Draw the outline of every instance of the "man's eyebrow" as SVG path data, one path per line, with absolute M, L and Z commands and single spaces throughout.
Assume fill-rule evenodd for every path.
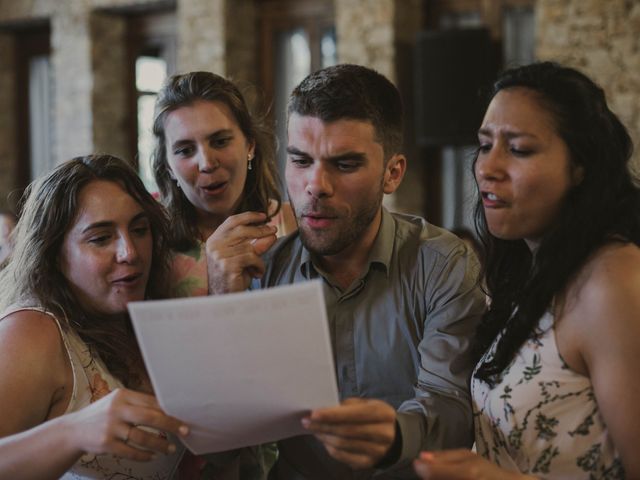
M 349 160 L 356 161 L 364 161 L 366 158 L 366 154 L 362 152 L 354 151 L 349 151 L 341 154 L 328 157 L 327 160 L 334 162 Z M 298 148 L 289 146 L 291 147 L 287 147 L 287 153 L 291 155 L 302 157 L 311 158 L 311 156 L 307 153 L 298 149 Z
M 366 160 L 366 154 L 362 152 L 353 151 L 349 151 L 341 154 L 329 157 L 328 160 L 333 162 L 348 161 L 346 160 L 353 161 L 362 161 Z
M 286 150 L 288 154 L 293 155 L 299 156 L 310 157 L 306 152 L 302 151 L 297 148 L 292 146 L 288 146 Z

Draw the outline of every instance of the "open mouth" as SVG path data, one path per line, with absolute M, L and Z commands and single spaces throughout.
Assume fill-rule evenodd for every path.
M 494 194 L 489 192 L 485 192 L 481 195 L 488 200 L 493 201 L 499 201 L 498 197 Z
M 220 182 L 212 183 L 208 185 L 201 187 L 200 187 L 205 193 L 210 194 L 216 194 L 222 192 L 225 188 L 228 182 L 224 181 Z
M 302 216 L 307 224 L 313 228 L 321 228 L 329 226 L 333 221 L 337 219 L 337 217 L 318 214 L 307 214 Z
M 120 277 L 114 280 L 113 283 L 126 285 L 130 285 L 135 283 L 136 282 L 141 278 L 142 274 L 143 273 L 133 273 L 135 274 L 125 275 L 127 276 Z

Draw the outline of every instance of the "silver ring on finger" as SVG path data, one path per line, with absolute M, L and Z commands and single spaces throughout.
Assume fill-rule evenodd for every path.
M 132 429 L 134 428 L 134 425 L 130 424 L 129 423 L 127 432 L 123 440 L 123 443 L 128 444 L 128 443 Z

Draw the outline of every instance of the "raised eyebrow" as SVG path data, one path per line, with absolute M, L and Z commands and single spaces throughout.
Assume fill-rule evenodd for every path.
M 300 156 L 302 157 L 311 158 L 310 155 L 305 152 L 302 151 L 295 147 L 288 146 L 286 150 L 287 154 L 292 155 Z
M 366 154 L 359 152 L 347 152 L 342 154 L 334 156 L 329 157 L 329 160 L 333 162 L 350 161 L 357 161 L 362 162 L 366 160 Z

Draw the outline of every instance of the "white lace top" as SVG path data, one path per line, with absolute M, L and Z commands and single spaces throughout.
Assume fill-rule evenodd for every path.
M 540 320 L 536 336 L 525 343 L 498 383 L 492 388 L 474 376 L 471 383 L 473 402 L 476 446 L 478 453 L 505 468 L 547 479 L 616 479 L 625 478 L 622 465 L 599 411 L 590 379 L 571 370 L 560 356 L 556 343 L 552 315 L 548 313 Z M 495 353 L 496 340 L 478 365 Z

